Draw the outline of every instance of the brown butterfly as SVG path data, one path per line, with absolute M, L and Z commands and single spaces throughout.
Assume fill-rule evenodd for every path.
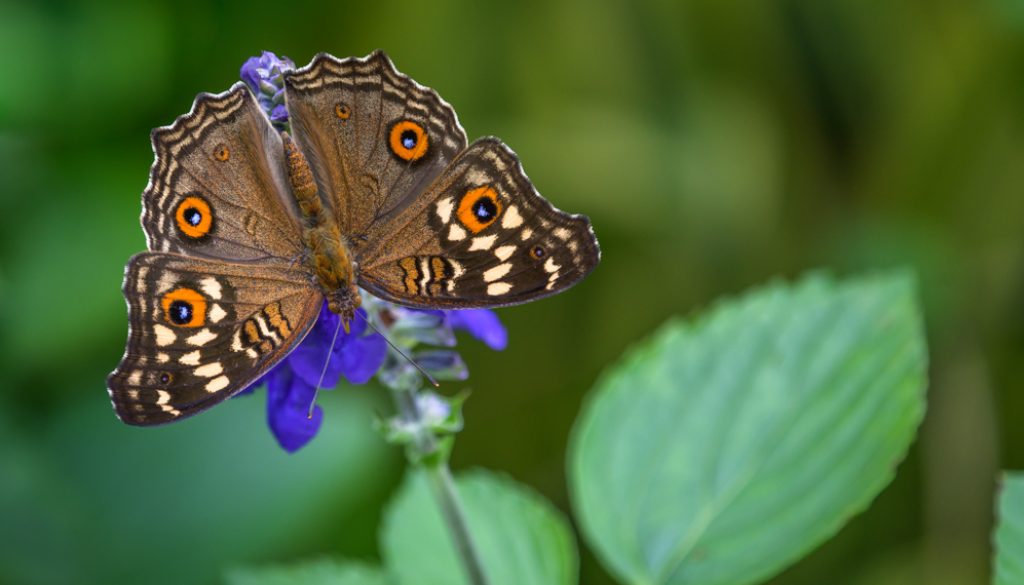
M 601 255 L 588 218 L 559 211 L 537 193 L 513 151 L 495 137 L 485 137 L 469 145 L 453 109 L 434 92 L 397 71 L 385 53 L 378 51 L 362 59 L 318 55 L 308 66 L 285 73 L 285 99 L 294 137 L 275 129 L 246 85 L 240 82 L 222 95 L 199 94 L 190 112 L 151 134 L 155 158 L 143 197 L 142 223 L 149 251 L 133 256 L 126 268 L 123 290 L 128 305 L 129 333 L 125 355 L 107 383 L 116 413 L 126 424 L 155 425 L 193 415 L 239 392 L 282 359 L 306 336 L 324 302 L 348 324 L 361 302 L 360 291 L 409 307 L 451 309 L 513 305 L 561 292 L 579 281 L 595 267 Z

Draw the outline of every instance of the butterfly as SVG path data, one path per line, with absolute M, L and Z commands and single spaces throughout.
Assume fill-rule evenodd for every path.
M 108 378 L 108 389 L 117 417 L 131 425 L 160 425 L 196 414 L 243 390 L 286 356 L 308 334 L 324 302 L 348 326 L 361 302 L 360 290 L 407 307 L 437 309 L 497 307 L 522 303 L 564 291 L 587 275 L 599 263 L 600 249 L 588 218 L 560 211 L 538 194 L 513 151 L 496 137 L 483 137 L 470 145 L 454 111 L 437 93 L 397 71 L 386 54 L 379 50 L 363 58 L 340 59 L 321 53 L 307 66 L 284 73 L 285 101 L 293 134 L 276 130 L 244 82 L 221 94 L 199 94 L 189 112 L 151 134 L 154 161 L 143 197 L 142 225 L 149 249 L 128 260 L 122 287 L 128 306 L 129 331 L 124 356 Z

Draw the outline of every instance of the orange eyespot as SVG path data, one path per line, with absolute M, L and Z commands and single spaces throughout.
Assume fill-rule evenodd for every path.
M 221 143 L 216 146 L 213 152 L 213 155 L 216 160 L 223 162 L 229 160 L 230 156 L 230 151 L 225 144 Z
M 489 186 L 482 186 L 468 190 L 461 199 L 458 207 L 457 216 L 462 225 L 474 233 L 478 233 L 493 223 L 500 215 L 502 211 L 502 205 L 495 190 Z
M 403 160 L 411 162 L 421 159 L 426 154 L 428 147 L 428 137 L 422 126 L 409 120 L 402 120 L 393 125 L 390 132 L 389 143 L 391 149 L 394 154 Z
M 342 120 L 348 120 L 351 115 L 351 111 L 350 107 L 346 104 L 339 102 L 335 106 L 334 110 L 337 117 Z
M 161 302 L 165 315 L 165 320 L 175 326 L 192 328 L 204 326 L 206 319 L 207 299 L 193 288 L 180 287 L 163 295 Z
M 175 219 L 179 231 L 187 237 L 193 239 L 199 239 L 204 237 L 210 232 L 213 222 L 213 213 L 208 203 L 202 198 L 196 195 L 186 196 L 179 204 L 175 213 Z
M 546 250 L 542 246 L 536 245 L 529 249 L 529 254 L 533 259 L 538 260 L 543 259 L 546 255 Z

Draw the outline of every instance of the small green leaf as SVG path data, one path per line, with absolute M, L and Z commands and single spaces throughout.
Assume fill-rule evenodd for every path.
M 507 478 L 481 470 L 459 476 L 456 485 L 466 514 L 469 531 L 477 547 L 490 585 L 568 585 L 576 582 L 578 559 L 574 540 L 567 522 L 559 512 L 539 495 Z M 394 580 L 401 585 L 457 585 L 468 584 L 425 472 L 408 473 L 405 484 L 386 514 L 381 536 L 383 555 Z
M 583 533 L 608 568 L 628 584 L 731 585 L 758 582 L 780 571 L 836 532 L 854 514 L 862 510 L 892 478 L 913 437 L 924 412 L 925 344 L 912 279 L 899 273 L 838 283 L 819 274 L 791 286 L 775 283 L 716 307 L 691 323 L 673 321 L 606 373 L 597 385 L 574 430 L 569 461 L 571 496 Z
M 1016 585 L 1024 582 L 1024 472 L 1005 473 L 998 505 L 998 525 L 994 535 L 996 551 L 994 562 L 994 584 L 999 585 Z
M 229 571 L 225 580 L 226 585 L 388 585 L 389 582 L 381 569 L 359 563 L 323 559 L 296 564 L 257 568 L 250 567 Z

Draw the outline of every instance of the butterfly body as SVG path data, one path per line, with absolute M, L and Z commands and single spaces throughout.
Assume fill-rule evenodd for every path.
M 306 335 L 324 303 L 348 325 L 361 303 L 360 290 L 404 306 L 434 309 L 493 307 L 518 304 L 560 292 L 578 282 L 596 266 L 601 255 L 588 218 L 559 211 L 536 192 L 513 151 L 496 138 L 483 138 L 469 145 L 452 108 L 434 92 L 396 71 L 388 57 L 379 51 L 361 59 L 319 55 L 306 67 L 285 73 L 285 95 L 291 133 L 277 132 L 243 83 L 220 95 L 200 94 L 190 112 L 152 134 L 155 161 L 143 197 L 142 223 L 149 250 L 133 257 L 126 267 L 123 290 L 129 309 L 129 335 L 124 357 L 107 382 L 117 415 L 127 424 L 159 425 L 195 414 L 242 390 L 285 357 Z
M 306 159 L 287 133 L 282 133 L 289 178 L 293 193 L 304 221 L 302 236 L 308 265 L 315 276 L 330 310 L 341 317 L 344 328 L 348 332 L 350 323 L 362 301 L 355 280 L 352 255 L 336 221 L 323 205 L 317 187 Z

